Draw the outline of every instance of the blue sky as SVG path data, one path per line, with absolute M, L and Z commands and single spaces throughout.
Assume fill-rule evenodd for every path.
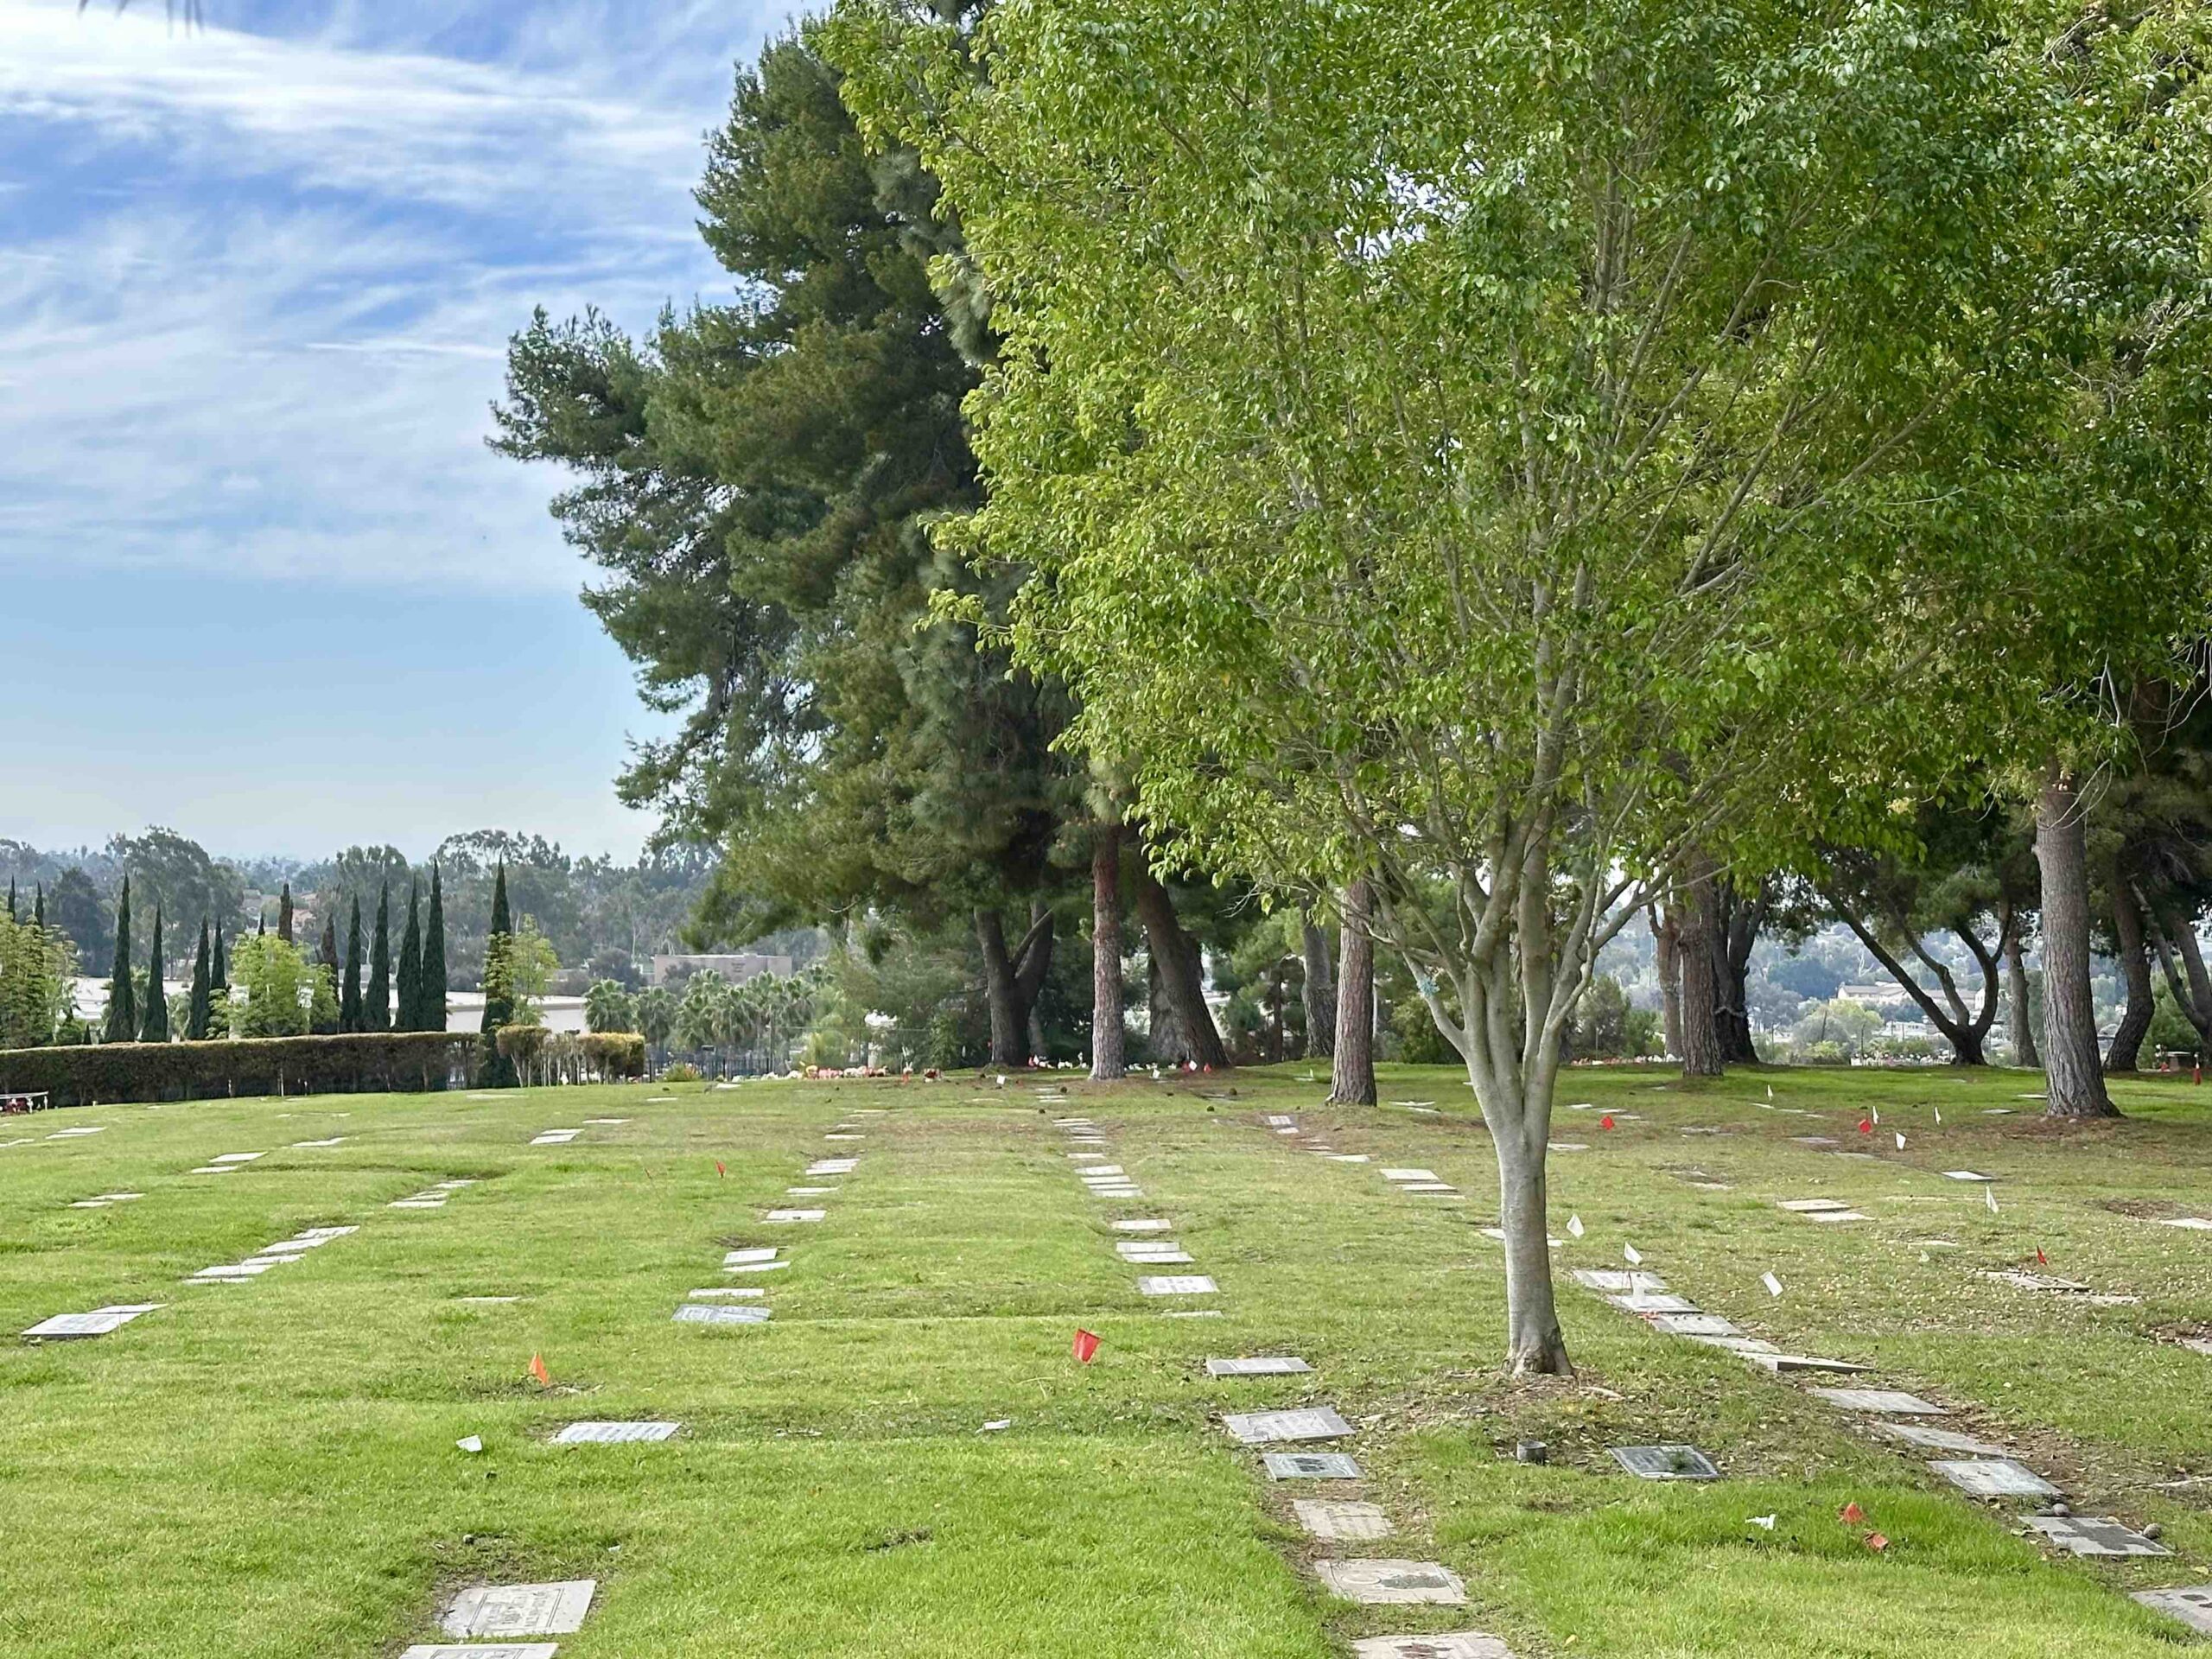
M 315 855 L 352 842 L 390 841 L 420 854 L 448 831 L 493 825 L 546 834 L 580 851 L 632 852 L 652 826 L 612 798 L 626 736 L 648 729 L 626 664 L 574 599 L 586 573 L 544 512 L 557 476 L 503 461 L 483 448 L 507 338 L 539 303 L 563 315 L 593 303 L 635 329 L 662 306 L 728 289 L 692 229 L 701 137 L 726 111 L 731 72 L 792 9 L 776 0 L 204 0 L 205 30 L 173 30 L 156 0 L 78 14 L 75 0 L 0 0 L 0 835 L 57 846 L 166 823 L 221 851 Z

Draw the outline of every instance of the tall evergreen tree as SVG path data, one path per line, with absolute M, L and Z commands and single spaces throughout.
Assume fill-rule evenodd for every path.
M 212 982 L 209 923 L 203 917 L 191 986 L 189 1011 L 185 1037 L 187 1041 L 203 1041 L 208 1039 L 212 1007 Z
M 396 969 L 397 994 L 396 1028 L 404 1031 L 424 1030 L 420 984 L 421 944 L 419 884 L 410 884 L 407 916 Z
M 278 918 L 278 936 L 284 943 L 294 943 L 294 903 L 288 880 L 283 884 L 280 895 Z
M 12 876 L 9 883 L 7 903 L 8 919 L 11 923 L 18 921 L 17 901 L 17 891 L 16 880 Z
M 340 995 L 340 1030 L 343 1033 L 359 1033 L 364 1029 L 362 986 L 363 958 L 363 936 L 359 901 L 357 894 L 352 902 L 347 937 L 346 957 Z
M 432 885 L 423 942 L 419 982 L 421 1001 L 420 1030 L 445 1031 L 448 1019 L 446 997 L 448 980 L 441 870 L 434 862 Z
M 125 875 L 118 907 L 115 944 L 107 1014 L 102 1040 L 108 1042 L 125 1042 L 136 1039 L 138 1030 L 132 964 L 130 961 L 130 879 Z
M 485 1087 L 514 1087 L 519 1082 L 512 1061 L 497 1051 L 496 1033 L 512 1021 L 514 1011 L 507 960 L 512 944 L 512 919 L 503 860 L 497 868 L 491 923 L 486 942 L 483 983 L 484 993 L 482 1081 Z
M 43 929 L 45 925 L 45 913 L 42 881 L 35 888 L 33 921 L 35 925 Z
M 373 1033 L 391 1030 L 391 973 L 389 887 L 380 887 L 372 945 L 370 976 L 365 996 L 362 1029 Z
M 215 925 L 211 966 L 211 990 L 226 1000 L 230 988 L 221 921 L 218 919 Z
M 325 914 L 318 960 L 327 976 L 332 999 L 338 998 L 342 981 L 342 973 L 338 948 L 334 914 Z M 339 1029 L 339 1021 L 327 1012 L 322 1016 L 321 1022 L 313 1027 L 317 1034 L 330 1034 Z
M 169 1040 L 169 1024 L 164 982 L 162 908 L 157 901 L 152 931 L 148 984 L 139 1035 L 141 1042 L 166 1043 Z

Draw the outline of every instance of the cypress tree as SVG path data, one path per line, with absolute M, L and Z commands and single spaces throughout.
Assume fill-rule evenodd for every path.
M 391 1029 L 391 973 L 389 893 L 388 885 L 380 887 L 372 946 L 370 976 L 365 999 L 362 1029 L 372 1032 L 384 1032 Z
M 397 1029 L 416 1032 L 423 1029 L 420 978 L 421 959 L 420 901 L 419 883 L 410 883 L 409 906 L 396 970 L 397 989 Z
M 363 938 L 359 901 L 357 894 L 352 902 L 348 931 L 346 969 L 340 995 L 340 1031 L 347 1034 L 363 1030 L 362 972 Z
M 512 921 L 502 860 L 497 868 L 491 924 L 486 941 L 483 982 L 485 1001 L 481 1028 L 483 1035 L 483 1087 L 514 1087 L 518 1081 L 512 1061 L 498 1052 L 495 1033 L 513 1020 L 513 1005 L 504 962 L 512 942 Z
M 279 905 L 278 921 L 278 938 L 287 944 L 294 943 L 294 904 L 288 880 L 282 885 Z
M 185 1037 L 187 1041 L 203 1041 L 208 1039 L 212 1001 L 212 980 L 210 961 L 210 932 L 208 921 L 203 917 L 190 992 L 190 1007 Z
M 9 884 L 7 904 L 8 919 L 11 924 L 18 921 L 17 901 L 17 891 L 16 880 L 11 876 Z
M 418 982 L 422 1007 L 420 1029 L 442 1032 L 447 1028 L 447 968 L 441 872 L 434 863 L 432 886 L 423 943 Z
M 108 1042 L 126 1042 L 135 1039 L 138 1032 L 130 940 L 130 879 L 125 875 L 118 909 L 116 938 L 106 1020 L 102 1039 Z
M 35 925 L 43 929 L 44 925 L 43 889 L 41 881 L 35 889 L 33 922 Z
M 340 995 L 342 979 L 338 948 L 334 916 L 326 914 L 320 947 L 319 962 L 327 975 L 334 1000 Z M 340 1027 L 335 1024 L 326 1023 L 316 1034 L 330 1034 Z
M 167 1043 L 169 1039 L 169 1022 L 164 984 L 162 911 L 158 901 L 152 930 L 148 988 L 139 1039 L 149 1043 Z
M 219 919 L 215 924 L 211 968 L 211 991 L 226 999 L 231 988 L 227 975 L 226 957 L 221 923 Z

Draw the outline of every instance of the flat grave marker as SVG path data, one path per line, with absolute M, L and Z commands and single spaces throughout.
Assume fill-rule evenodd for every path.
M 476 1586 L 461 1592 L 441 1620 L 448 1635 L 463 1640 L 481 1637 L 573 1634 L 580 1630 L 596 1588 L 596 1580 L 586 1580 L 539 1584 Z
M 502 1643 L 490 1644 L 413 1644 L 404 1649 L 400 1659 L 556 1659 L 559 1644 L 552 1643 Z
M 697 1325 L 756 1325 L 768 1323 L 772 1316 L 768 1308 L 746 1306 L 729 1306 L 692 1301 L 687 1301 L 677 1308 L 672 1316 L 672 1322 Z
M 1111 1224 L 1114 1230 L 1125 1233 L 1145 1234 L 1165 1232 L 1172 1230 L 1172 1224 L 1166 1219 L 1144 1218 L 1117 1220 Z
M 1906 1392 L 1893 1390 L 1816 1388 L 1808 1390 L 1812 1395 L 1841 1408 L 1870 1413 L 1898 1415 L 1948 1415 L 1948 1410 Z
M 2062 1490 L 2014 1459 L 2000 1458 L 1931 1460 L 1929 1466 L 1936 1474 L 1970 1496 L 1992 1498 L 2017 1497 L 2047 1500 L 2063 1497 Z
M 1435 1182 L 1440 1179 L 1433 1171 L 1423 1168 L 1387 1167 L 1381 1172 L 1385 1179 L 1393 1182 Z
M 780 1247 L 747 1247 L 730 1250 L 725 1255 L 722 1265 L 726 1268 L 732 1268 L 753 1265 L 775 1262 L 780 1254 Z
M 2212 1633 L 2212 1586 L 2154 1590 L 2134 1592 L 2133 1599 L 2147 1608 L 2168 1614 L 2197 1632 Z
M 1987 1183 L 1993 1181 L 1995 1178 L 1969 1170 L 1955 1170 L 1944 1172 L 1946 1179 L 1956 1181 L 1976 1183 Z
M 709 1287 L 693 1288 L 686 1293 L 687 1300 L 698 1301 L 751 1300 L 763 1298 L 766 1293 L 763 1288 L 756 1287 Z
M 1573 1270 L 1573 1280 L 1584 1287 L 1605 1293 L 1627 1293 L 1637 1291 L 1662 1292 L 1667 1288 L 1657 1274 L 1613 1269 L 1585 1269 Z
M 1719 1471 L 1707 1454 L 1692 1445 L 1653 1445 L 1610 1447 L 1610 1454 L 1623 1469 L 1639 1478 L 1652 1480 L 1714 1480 L 1720 1478 Z
M 1483 1632 L 1465 1631 L 1430 1635 L 1377 1637 L 1356 1642 L 1352 1649 L 1356 1659 L 1516 1659 L 1510 1649 L 1498 1638 Z
M 1952 1452 L 1976 1457 L 2009 1457 L 2008 1449 L 1961 1433 L 1922 1424 L 1883 1422 L 1874 1426 L 1889 1436 L 1931 1449 Z
M 1347 1438 L 1356 1432 L 1332 1406 L 1308 1409 L 1225 1414 L 1222 1419 L 1224 1428 L 1241 1444 L 1255 1446 L 1285 1442 Z
M 1162 1247 L 1147 1250 L 1141 1249 L 1122 1252 L 1122 1259 L 1134 1265 L 1191 1265 L 1195 1263 L 1195 1257 L 1180 1248 Z
M 1846 1211 L 1851 1207 L 1847 1202 L 1827 1198 L 1783 1199 L 1777 1202 L 1777 1207 L 1792 1213 L 1807 1214 Z
M 1337 1452 L 1270 1452 L 1262 1454 L 1263 1468 L 1270 1479 L 1336 1479 L 1356 1480 L 1363 1478 L 1361 1470 L 1351 1455 Z
M 165 1306 L 161 1304 L 112 1305 L 86 1313 L 53 1316 L 26 1329 L 21 1335 L 29 1339 L 48 1340 L 93 1338 L 112 1333 L 137 1318 Z
M 1457 1575 L 1438 1563 L 1376 1558 L 1315 1562 L 1314 1570 L 1325 1586 L 1340 1598 L 1364 1605 L 1465 1605 L 1465 1586 Z
M 1230 1358 L 1208 1358 L 1205 1363 L 1207 1373 L 1214 1376 L 1248 1376 L 1307 1374 L 1314 1369 L 1301 1357 L 1284 1356 Z
M 826 1211 L 820 1209 L 775 1209 L 766 1212 L 763 1219 L 769 1224 L 785 1224 L 820 1222 L 826 1217 Z
M 1722 1316 L 1704 1313 L 1657 1313 L 1649 1316 L 1648 1322 L 1662 1334 L 1687 1337 L 1732 1337 L 1743 1334 L 1738 1327 Z
M 2139 1557 L 2164 1556 L 2171 1554 L 2165 1548 L 2112 1517 L 2031 1516 L 2024 1517 L 2027 1524 L 2056 1546 L 2075 1555 L 2100 1557 Z
M 553 1438 L 553 1444 L 616 1444 L 664 1441 L 673 1436 L 682 1427 L 677 1422 L 664 1421 L 583 1421 L 568 1423 Z
M 1872 1370 L 1868 1365 L 1826 1357 L 1777 1352 L 1746 1353 L 1751 1361 L 1777 1375 L 1806 1372 L 1840 1374 L 1860 1374 Z
M 1217 1287 L 1211 1276 L 1193 1275 L 1159 1275 L 1141 1277 L 1138 1281 L 1139 1293 L 1147 1297 L 1211 1294 L 1217 1294 Z
M 1311 1536 L 1328 1541 L 1368 1541 L 1389 1536 L 1394 1529 L 1386 1512 L 1376 1504 L 1357 1502 L 1336 1502 L 1312 1499 L 1295 1499 L 1292 1505 L 1299 1521 Z

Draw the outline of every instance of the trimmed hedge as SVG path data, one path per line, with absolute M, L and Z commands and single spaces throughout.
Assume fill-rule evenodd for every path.
M 378 1033 L 161 1044 L 125 1043 L 0 1050 L 0 1092 L 48 1092 L 55 1106 L 166 1099 L 358 1091 L 416 1091 L 442 1089 L 451 1077 L 468 1077 L 480 1039 L 467 1033 Z

